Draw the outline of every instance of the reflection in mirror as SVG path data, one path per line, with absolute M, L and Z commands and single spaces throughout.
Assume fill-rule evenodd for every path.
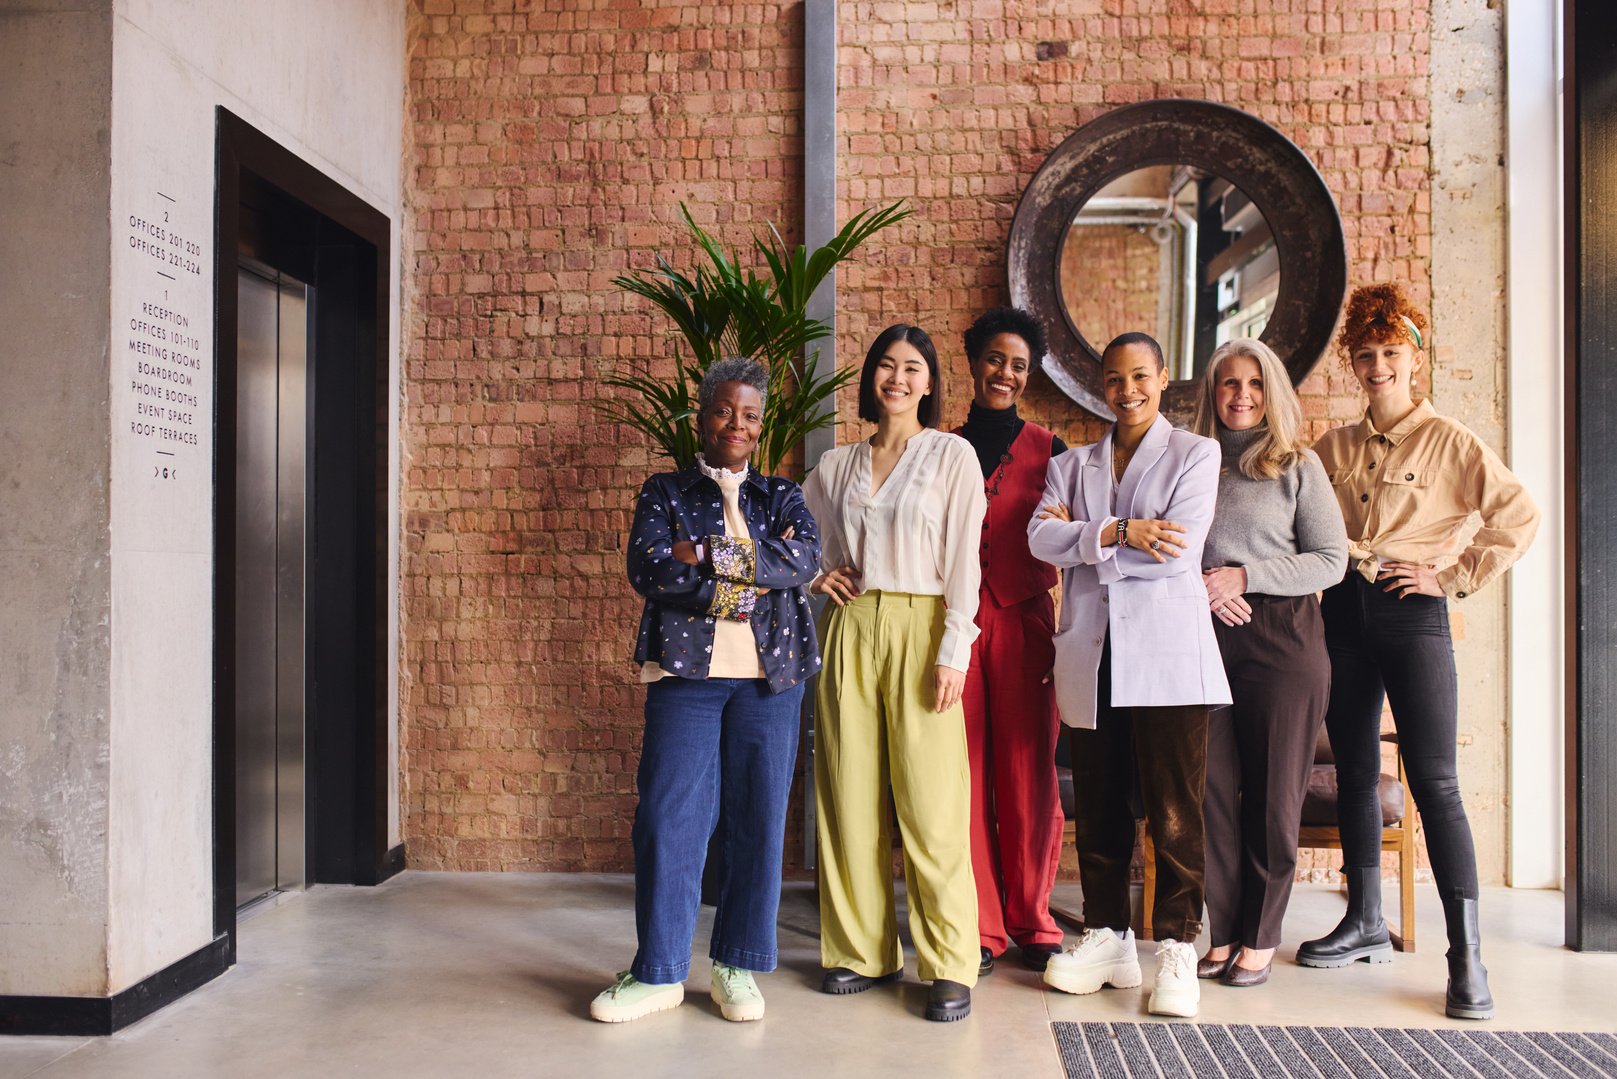
M 1067 229 L 1058 257 L 1059 293 L 1071 326 L 1098 350 L 1119 333 L 1142 330 L 1153 334 L 1163 347 L 1172 379 L 1195 379 L 1216 346 L 1236 336 L 1261 336 L 1281 284 L 1278 252 L 1267 220 L 1241 190 L 1217 175 L 1182 166 L 1157 166 L 1131 171 L 1107 184 L 1083 205 Z

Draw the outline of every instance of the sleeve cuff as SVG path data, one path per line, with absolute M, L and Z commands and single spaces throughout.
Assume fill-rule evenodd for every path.
M 709 612 L 717 617 L 736 622 L 749 622 L 759 594 L 754 586 L 727 580 L 718 580 Z
M 1462 573 L 1457 565 L 1448 567 L 1438 572 L 1437 577 L 1438 584 L 1447 597 L 1456 600 L 1462 600 L 1468 597 L 1475 589 L 1468 583 L 1468 575 Z
M 715 575 L 726 580 L 750 583 L 756 581 L 756 554 L 752 538 L 736 539 L 725 536 L 712 535 L 706 538 Z

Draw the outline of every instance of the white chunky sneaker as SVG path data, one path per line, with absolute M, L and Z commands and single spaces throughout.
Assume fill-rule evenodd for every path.
M 1193 945 L 1165 938 L 1159 942 L 1157 950 L 1157 970 L 1154 988 L 1149 1001 L 1149 1011 L 1153 1014 L 1190 1018 L 1197 1014 L 1199 1002 L 1199 985 L 1196 975 L 1197 956 Z
M 1132 988 L 1141 985 L 1143 979 L 1137 956 L 1135 938 L 1131 930 L 1127 930 L 1120 936 L 1109 928 L 1084 931 L 1077 943 L 1050 958 L 1044 973 L 1044 980 L 1047 985 L 1064 992 L 1075 994 L 1093 993 L 1107 985 L 1119 988 Z
M 591 1017 L 601 1022 L 616 1023 L 632 1021 L 654 1013 L 669 1010 L 680 1005 L 684 997 L 683 983 L 655 984 L 641 982 L 628 972 L 620 972 L 613 986 L 595 996 L 590 1005 Z
M 764 998 L 757 987 L 751 971 L 715 962 L 712 973 L 711 999 L 718 1004 L 724 1019 L 734 1022 L 754 1021 L 763 1018 L 765 1010 Z

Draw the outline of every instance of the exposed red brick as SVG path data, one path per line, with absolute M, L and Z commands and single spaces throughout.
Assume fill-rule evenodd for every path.
M 410 0 L 407 103 L 408 177 L 401 707 L 405 830 L 413 865 L 460 869 L 627 869 L 642 695 L 628 661 L 639 604 L 623 579 L 622 551 L 634 489 L 658 465 L 640 438 L 595 416 L 602 375 L 645 363 L 669 372 L 678 347 L 671 327 L 609 281 L 665 252 L 690 265 L 677 211 L 681 201 L 728 245 L 743 245 L 770 220 L 791 243 L 800 237 L 802 4 L 593 0 Z M 838 356 L 856 363 L 871 337 L 890 321 L 916 321 L 934 335 L 947 364 L 945 421 L 958 422 L 970 400 L 959 336 L 978 311 L 1005 301 L 1004 247 L 1018 195 L 1047 153 L 1077 127 L 1117 104 L 1172 95 L 1229 102 L 1272 122 L 1309 154 L 1342 208 L 1354 281 L 1402 280 L 1419 303 L 1430 295 L 1429 10 L 1425 0 L 1069 0 L 960 0 L 944 3 L 840 3 L 839 216 L 903 197 L 917 214 L 876 239 L 839 277 Z M 1357 415 L 1357 389 L 1332 357 L 1302 387 L 1311 434 Z M 1023 407 L 1074 444 L 1093 440 L 1102 426 L 1038 379 Z M 841 438 L 860 437 L 851 401 L 843 401 Z M 792 821 L 788 856 L 795 857 L 801 822 Z

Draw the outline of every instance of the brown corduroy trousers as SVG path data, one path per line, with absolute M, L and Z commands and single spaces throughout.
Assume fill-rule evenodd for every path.
M 1155 849 L 1156 884 L 1152 931 L 1155 939 L 1193 942 L 1201 931 L 1204 896 L 1204 857 L 1203 801 L 1209 712 L 1206 705 L 1162 707 L 1111 707 L 1109 641 L 1102 654 L 1098 673 L 1096 730 L 1073 729 L 1071 739 L 1076 838 L 1086 927 L 1122 932 L 1130 926 L 1129 871 L 1136 831 L 1132 797 L 1135 777 Z

